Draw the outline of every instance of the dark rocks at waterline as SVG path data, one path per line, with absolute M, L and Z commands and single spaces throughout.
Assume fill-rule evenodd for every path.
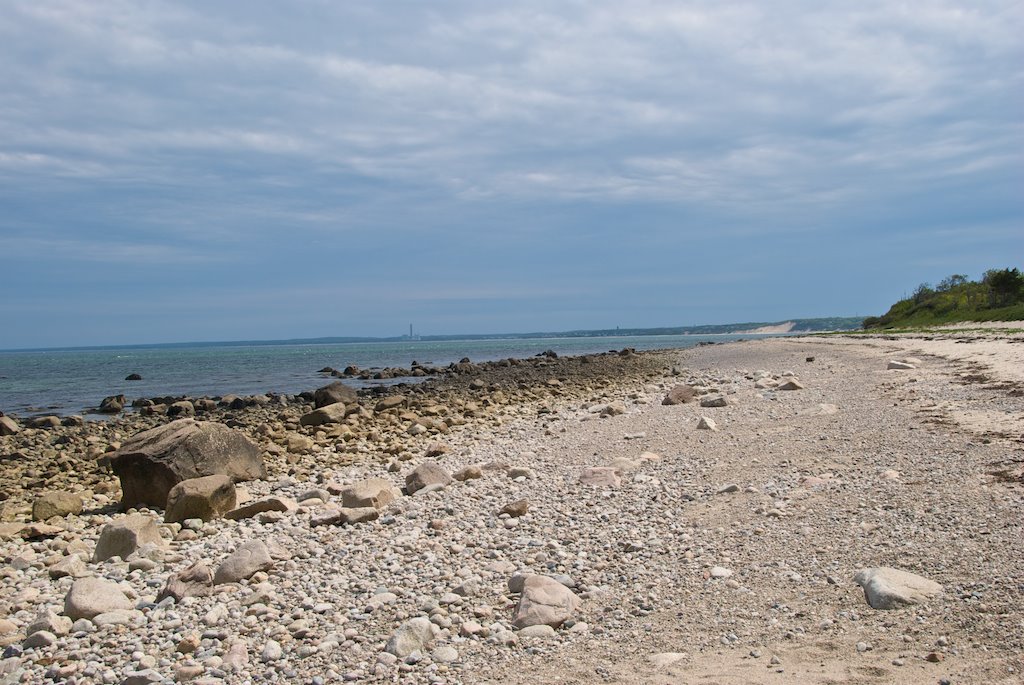
M 317 389 L 314 393 L 314 406 L 318 409 L 334 403 L 355 403 L 358 398 L 356 391 L 352 388 L 339 381 L 336 381 L 327 385 Z
M 126 397 L 122 394 L 110 396 L 104 398 L 99 405 L 98 410 L 100 413 L 115 414 L 119 413 L 123 410 L 126 403 Z
M 132 373 L 125 377 L 125 381 L 140 381 L 144 379 L 140 374 L 136 373 Z
M 169 491 L 180 482 L 190 479 L 219 474 L 228 476 L 235 482 L 266 478 L 267 473 L 260 450 L 244 433 L 219 423 L 181 419 L 137 434 L 126 441 L 111 457 L 111 467 L 120 480 L 123 493 L 121 505 L 124 509 L 144 505 L 165 508 Z

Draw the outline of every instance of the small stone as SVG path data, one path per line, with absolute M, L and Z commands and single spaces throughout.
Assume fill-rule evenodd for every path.
M 525 515 L 528 511 L 530 506 L 529 501 L 525 499 L 522 499 L 506 505 L 501 509 L 500 514 L 506 514 L 513 518 L 517 518 Z
M 283 650 L 280 644 L 271 638 L 266 644 L 261 652 L 260 658 L 262 662 L 269 663 L 280 660 L 283 655 Z
M 707 417 L 701 417 L 696 428 L 705 430 L 716 431 L 718 430 L 716 422 L 714 420 Z

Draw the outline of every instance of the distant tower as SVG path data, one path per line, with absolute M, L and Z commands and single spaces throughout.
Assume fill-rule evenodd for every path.
M 409 338 L 412 339 L 413 337 L 413 326 L 410 322 L 409 329 Z

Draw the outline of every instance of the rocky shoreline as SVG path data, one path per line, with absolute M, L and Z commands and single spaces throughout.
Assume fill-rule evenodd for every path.
M 314 391 L 291 397 L 182 399 L 103 422 L 26 428 L 0 438 L 2 588 L 0 682 L 137 683 L 160 682 L 652 682 L 701 676 L 719 682 L 1018 682 L 1021 671 L 1021 487 L 1015 476 L 993 476 L 993 464 L 1021 451 L 1011 436 L 975 434 L 926 421 L 929 392 L 971 403 L 982 389 L 955 381 L 955 362 L 882 341 L 789 340 L 718 345 L 692 350 L 542 358 L 471 364 L 428 380 L 328 402 Z M 122 480 L 113 474 L 137 434 L 191 417 L 235 430 L 258 448 L 267 477 L 238 483 L 222 475 L 188 479 L 159 506 L 144 503 L 122 512 Z M 1008 391 L 998 399 L 1015 412 L 1022 402 Z

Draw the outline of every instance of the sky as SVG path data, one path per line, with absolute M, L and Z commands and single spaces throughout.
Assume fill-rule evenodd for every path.
M 1014 0 L 892 2 L 592 0 L 496 3 L 463 0 L 354 2 L 326 1 L 0 0 L 0 348 L 368 335 L 484 333 L 668 326 L 880 314 L 920 283 L 1024 263 L 1024 3 Z

